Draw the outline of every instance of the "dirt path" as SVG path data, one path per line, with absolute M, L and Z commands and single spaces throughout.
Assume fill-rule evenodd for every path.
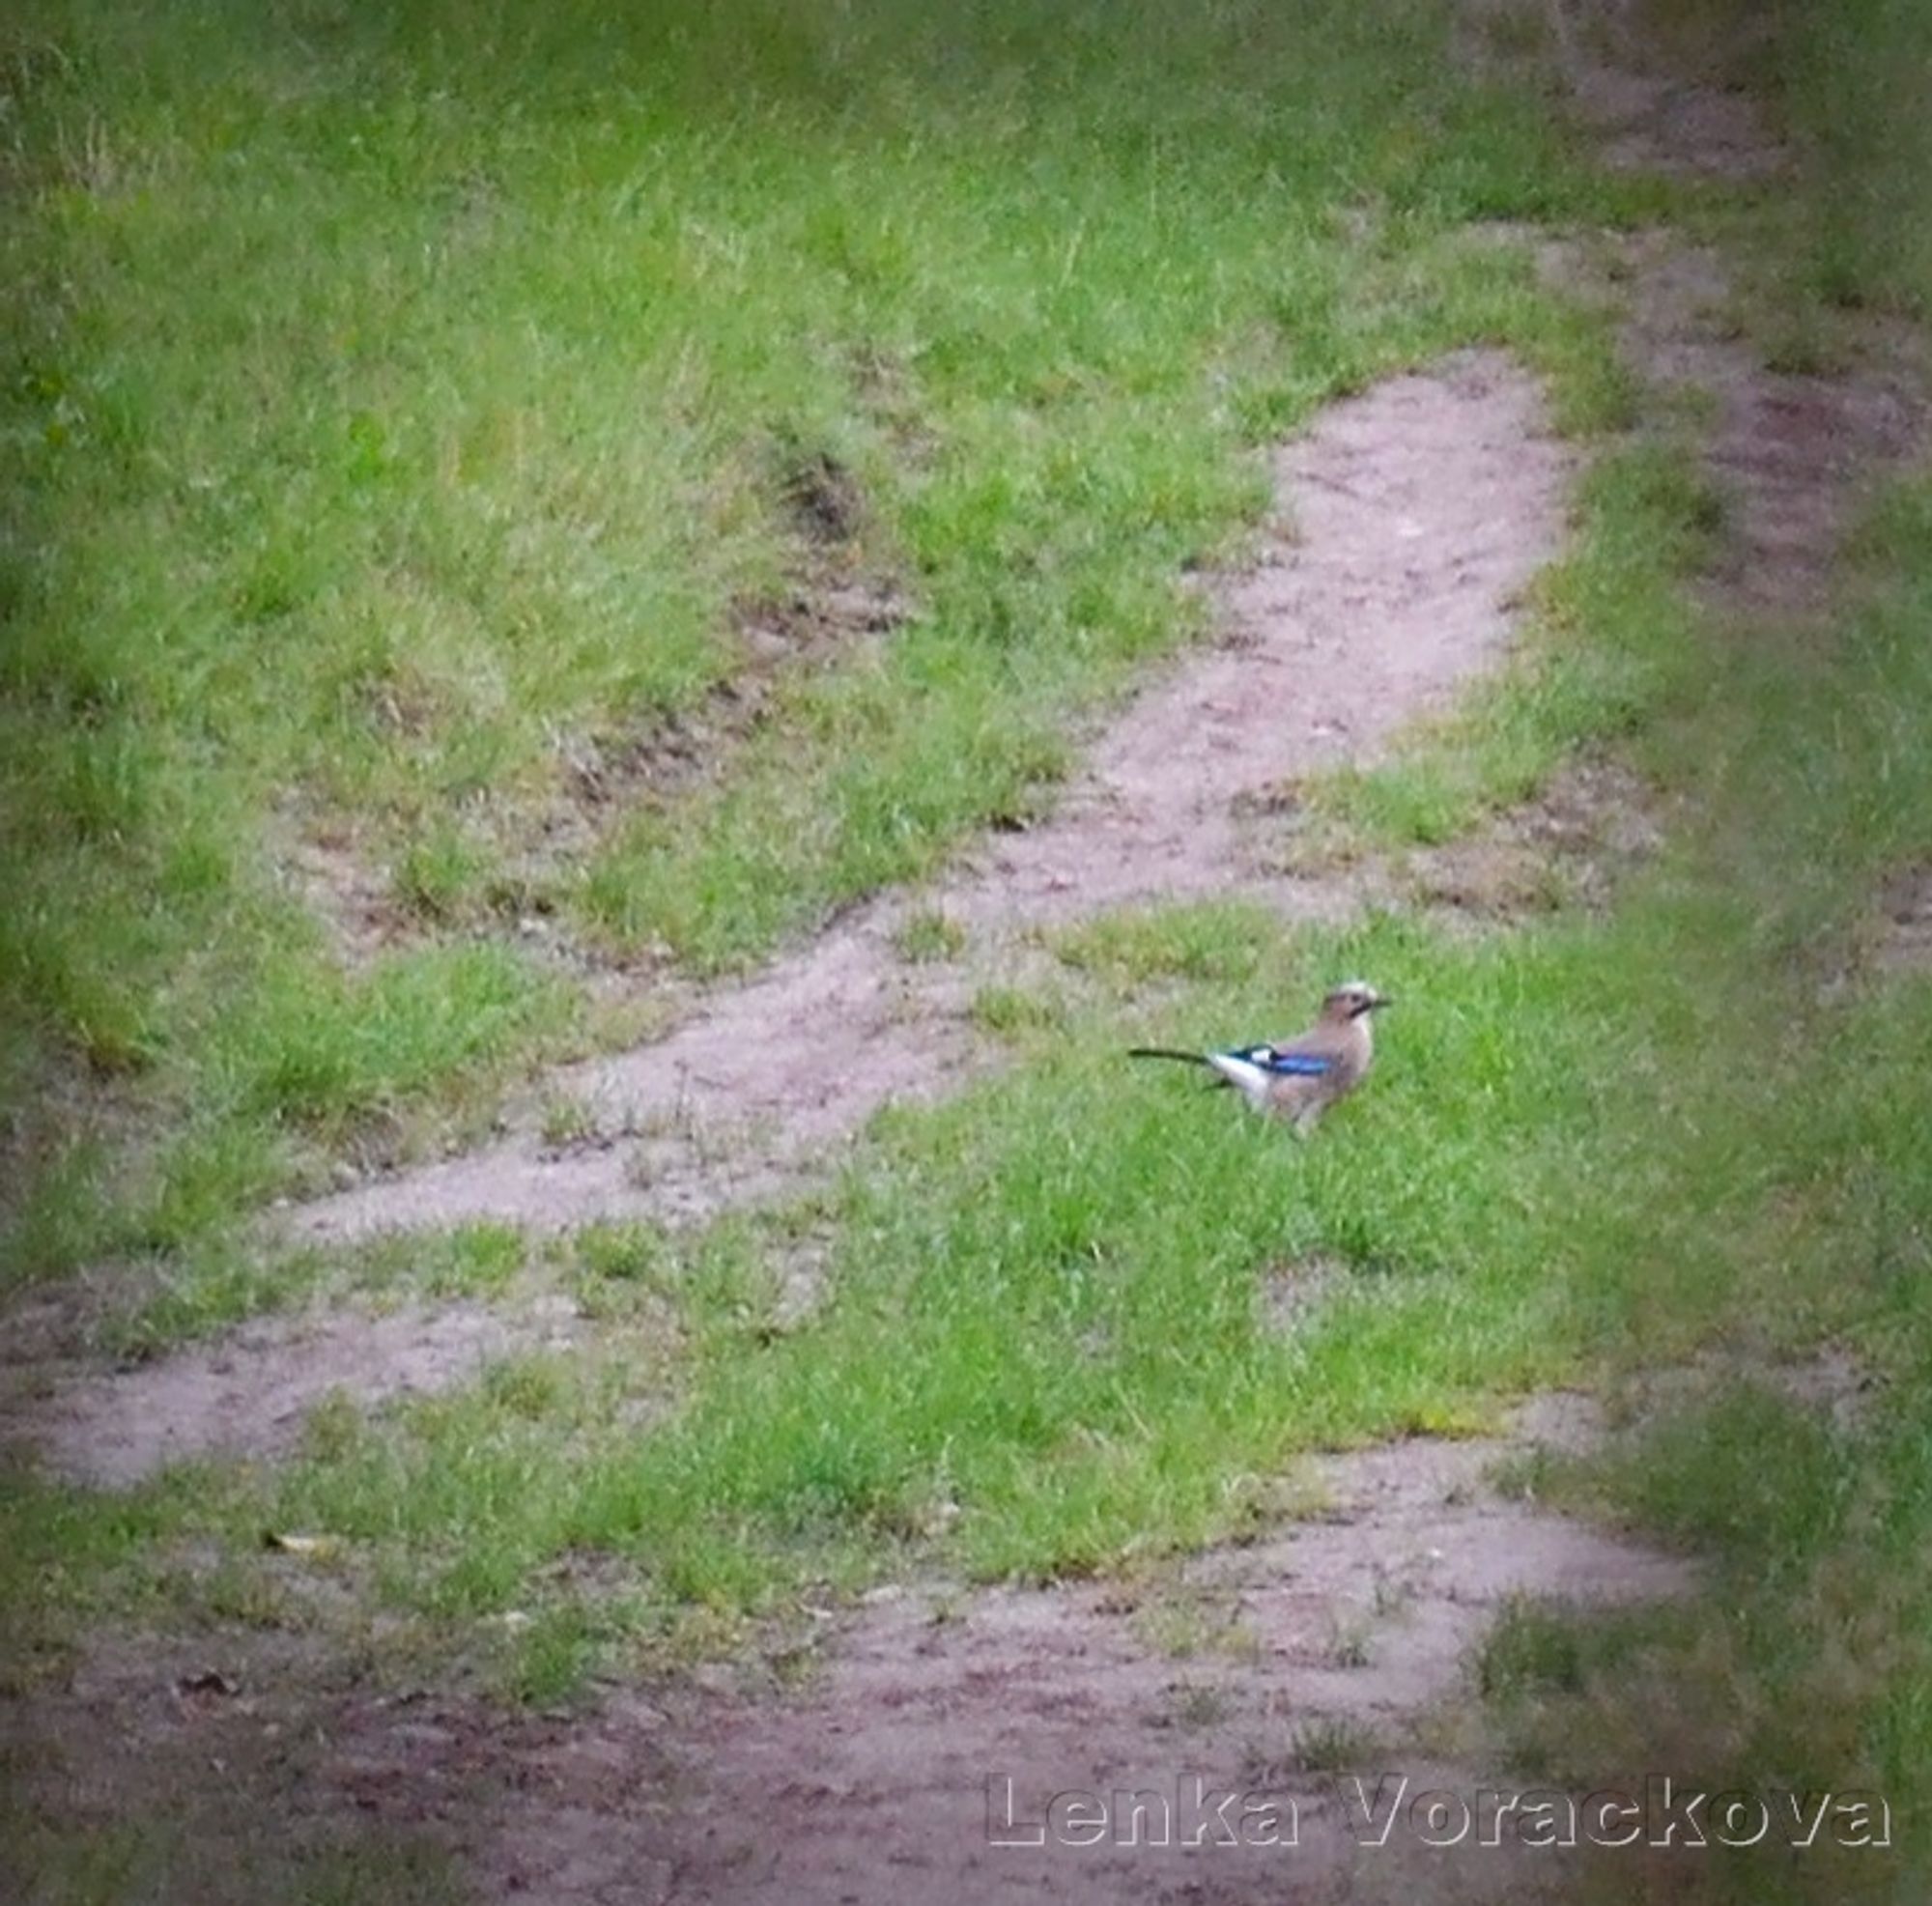
M 884 896 L 746 983 L 709 991 L 668 1037 L 558 1073 L 487 1149 L 363 1184 L 285 1214 L 288 1231 L 320 1242 L 491 1220 L 550 1232 L 611 1218 L 698 1218 L 794 1187 L 884 1103 L 942 1095 L 999 1055 L 974 1033 L 969 1008 L 977 986 L 1024 959 L 1029 933 L 1126 903 L 1247 896 L 1299 919 L 1344 917 L 1362 899 L 1350 879 L 1293 880 L 1264 871 L 1250 849 L 1240 813 L 1253 798 L 1317 769 L 1373 761 L 1402 727 L 1436 710 L 1506 651 L 1517 598 L 1559 550 L 1574 455 L 1550 435 L 1536 382 L 1502 355 L 1473 351 L 1335 406 L 1272 458 L 1276 509 L 1255 563 L 1212 583 L 1220 639 L 1176 662 L 1100 732 L 1053 816 L 1027 835 L 995 838 L 929 891 Z M 554 1316 L 494 1327 L 462 1305 L 397 1319 L 263 1320 L 216 1344 L 110 1373 L 80 1357 L 0 1372 L 0 1434 L 30 1440 L 63 1472 L 93 1483 L 128 1484 L 170 1461 L 206 1453 L 273 1454 L 290 1442 L 306 1408 L 338 1388 L 367 1403 L 459 1382 L 490 1355 L 555 1336 Z M 938 911 L 967 934 L 971 952 L 956 961 L 908 962 L 896 939 L 910 915 Z
M 193 1345 L 129 1369 L 104 1372 L 92 1360 L 44 1358 L 14 1374 L 32 1387 L 0 1407 L 0 1429 L 15 1424 L 28 1431 L 43 1462 L 58 1473 L 99 1488 L 134 1485 L 171 1463 L 220 1452 L 259 1460 L 283 1456 L 298 1442 L 309 1412 L 337 1394 L 350 1394 L 367 1408 L 404 1396 L 446 1390 L 477 1379 L 492 1361 L 537 1349 L 565 1349 L 583 1334 L 570 1299 L 553 1296 L 516 1317 L 469 1301 L 370 1314 L 358 1308 L 324 1316 L 254 1319 L 210 1343 Z
M 1618 249 L 1635 286 L 1627 331 L 1631 355 L 1662 387 L 1697 391 L 1717 402 L 1702 446 L 1706 467 L 1728 509 L 1719 565 L 1705 583 L 1710 601 L 1744 627 L 1799 621 L 1824 605 L 1839 546 L 1860 500 L 1923 442 L 1923 397 L 1904 327 L 1870 320 L 1858 362 L 1832 373 L 1786 373 L 1767 369 L 1758 348 L 1738 334 L 1732 307 L 1741 291 L 1733 272 L 1718 253 L 1650 234 L 1622 242 Z
M 980 977 L 1013 962 L 1029 931 L 1131 902 L 1247 895 L 1299 918 L 1336 918 L 1357 902 L 1347 882 L 1289 881 L 1258 869 L 1239 820 L 1243 801 L 1313 769 L 1372 760 L 1399 728 L 1443 703 L 1506 649 L 1514 600 L 1559 547 L 1572 455 L 1549 435 L 1534 381 L 1497 354 L 1467 353 L 1427 374 L 1396 378 L 1325 412 L 1307 437 L 1275 452 L 1276 520 L 1253 567 L 1213 584 L 1224 631 L 1216 644 L 1179 660 L 1101 733 L 1053 818 L 1024 836 L 998 839 L 931 891 L 882 897 L 747 983 L 710 992 L 669 1037 L 560 1073 L 496 1146 L 367 1184 L 289 1213 L 290 1230 L 323 1241 L 488 1219 L 552 1231 L 610 1218 L 686 1219 L 783 1191 L 885 1102 L 941 1095 L 996 1055 L 975 1037 L 967 1009 Z M 46 1461 L 89 1482 L 128 1483 L 168 1461 L 212 1451 L 269 1453 L 287 1443 L 304 1408 L 337 1387 L 367 1401 L 456 1382 L 511 1341 L 460 1305 L 440 1316 L 261 1323 L 216 1346 L 109 1374 L 78 1361 L 14 1374 L 14 1396 L 0 1416 L 38 1441 Z M 896 944 L 907 916 L 935 909 L 970 935 L 972 957 L 910 964 Z M 549 1144 L 544 1128 L 560 1103 L 571 1140 Z
M 1543 1446 L 1576 1448 L 1600 1433 L 1588 1399 L 1551 1396 L 1527 1408 L 1504 1437 L 1449 1443 L 1426 1438 L 1308 1461 L 1299 1472 L 1311 1513 L 1261 1542 L 1148 1567 L 1131 1579 L 1026 1591 L 923 1582 L 882 1591 L 826 1624 L 811 1683 L 789 1696 L 719 1679 L 614 1693 L 586 1715 L 506 1714 L 457 1693 L 370 1685 L 272 1627 L 193 1637 L 102 1639 L 23 1734 L 21 1710 L 0 1702 L 0 1748 L 43 1804 L 185 1818 L 196 1897 L 239 1898 L 234 1867 L 253 1842 L 237 1820 L 432 1835 L 457 1855 L 485 1899 L 562 1906 L 934 1906 L 1037 1898 L 1066 1902 L 1320 1900 L 1500 1898 L 1523 1855 L 1504 1845 L 1426 1846 L 1426 1793 L 1492 1787 L 1454 1717 L 1466 1693 L 1469 1653 L 1520 1593 L 1605 1606 L 1678 1595 L 1695 1580 L 1690 1565 L 1498 1494 L 1490 1479 L 1497 1463 Z M 1112 1809 L 1116 1793 L 1160 1797 L 1133 1829 L 1125 1802 L 1094 1845 L 1048 1825 L 1056 1796 L 1092 1795 Z M 1197 1796 L 1239 1795 L 1229 1810 L 1250 1843 L 1226 1845 Z M 1546 1882 L 1562 1857 L 1544 1854 L 1522 1870 Z
M 1217 896 L 1257 898 L 1293 918 L 1339 918 L 1360 902 L 1349 879 L 1288 881 L 1258 867 L 1239 818 L 1244 802 L 1311 770 L 1373 760 L 1401 727 L 1435 710 L 1506 650 L 1515 602 L 1532 576 L 1558 553 L 1574 456 L 1550 435 L 1534 380 L 1499 354 L 1471 352 L 1338 405 L 1272 457 L 1277 510 L 1256 562 L 1240 575 L 1214 580 L 1220 640 L 1179 659 L 1099 733 L 1054 816 L 1025 836 L 998 837 L 930 891 L 883 896 L 745 984 L 712 990 L 668 1037 L 559 1073 L 487 1149 L 359 1186 L 287 1214 L 287 1229 L 315 1241 L 493 1220 L 551 1232 L 604 1219 L 700 1217 L 795 1186 L 884 1102 L 936 1096 L 998 1056 L 974 1031 L 968 1010 L 977 984 L 1024 958 L 1028 933 L 1118 905 Z M 491 1356 L 555 1338 L 559 1319 L 494 1320 L 461 1305 L 396 1318 L 264 1319 L 219 1342 L 116 1371 L 78 1356 L 0 1370 L 0 1436 L 32 1442 L 64 1474 L 124 1486 L 175 1460 L 212 1453 L 270 1456 L 289 1446 L 307 1409 L 337 1389 L 367 1404 L 462 1382 Z M 907 962 L 896 940 L 909 915 L 939 911 L 968 934 L 973 953 L 953 962 Z M 570 1140 L 546 1141 L 557 1105 Z
M 1298 919 L 1342 918 L 1362 899 L 1350 879 L 1293 880 L 1263 870 L 1240 819 L 1253 797 L 1318 769 L 1373 761 L 1402 727 L 1435 711 L 1506 651 L 1517 598 L 1560 547 L 1574 455 L 1549 433 L 1538 385 L 1498 353 L 1470 352 L 1337 405 L 1271 457 L 1276 508 L 1254 563 L 1212 583 L 1219 640 L 1179 659 L 1101 730 L 1053 815 L 1029 834 L 991 839 L 930 890 L 884 896 L 745 983 L 709 990 L 669 1036 L 558 1073 L 514 1117 L 505 1138 L 475 1152 L 377 1180 L 284 1214 L 278 1223 L 301 1238 L 327 1242 L 487 1219 L 550 1232 L 611 1219 L 690 1220 L 795 1187 L 886 1101 L 934 1097 L 999 1057 L 969 1016 L 975 988 L 1025 959 L 1030 933 L 1122 904 L 1244 896 Z M 209 1453 L 273 1455 L 291 1443 L 306 1409 L 336 1389 L 368 1404 L 461 1382 L 492 1355 L 556 1337 L 559 1319 L 491 1320 L 458 1305 L 396 1318 L 264 1319 L 217 1343 L 118 1371 L 73 1356 L 0 1369 L 0 1437 L 30 1441 L 60 1471 L 91 1483 L 128 1484 L 169 1462 Z M 897 943 L 908 917 L 940 912 L 967 936 L 970 952 L 956 960 L 909 962 Z
M 956 1596 L 915 1587 L 870 1607 L 838 1633 L 822 1681 L 801 1699 L 713 1701 L 671 1731 L 697 1778 L 647 1830 L 660 1865 L 638 1887 L 639 1820 L 580 1814 L 568 1855 L 609 1873 L 602 1892 L 558 1886 L 559 1870 L 512 1825 L 474 1850 L 502 1893 L 744 1906 L 780 1900 L 859 1906 L 1048 1898 L 1073 1906 L 1152 1898 L 1183 1900 L 1340 1897 L 1356 1868 L 1382 1885 L 1446 1863 L 1417 1841 L 1406 1808 L 1388 1846 L 1366 1848 L 1352 1780 L 1473 1793 L 1479 1778 L 1449 1737 L 1418 1755 L 1416 1723 L 1463 1693 L 1465 1657 L 1519 1591 L 1606 1604 L 1683 1593 L 1692 1579 L 1686 1565 L 1496 1496 L 1483 1481 L 1492 1465 L 1534 1437 L 1534 1421 L 1511 1441 L 1410 1442 L 1316 1462 L 1308 1478 L 1327 1508 L 1254 1547 L 1214 1551 L 1139 1582 Z M 1251 1845 L 1185 1844 L 1194 1781 L 1274 1822 Z M 1057 1795 L 1162 1795 L 1139 1830 L 1121 1810 L 1092 1844 L 1068 1838 L 1050 1810 Z M 1462 1849 L 1465 1880 L 1493 1879 L 1494 1849 Z M 554 1761 L 567 1793 L 581 1740 Z M 601 1722 L 620 1743 L 628 1725 L 621 1702 Z
M 1217 645 L 1185 657 L 1094 740 L 1085 768 L 1045 824 L 985 846 L 952 877 L 919 895 L 888 895 L 745 985 L 712 992 L 669 1037 L 560 1074 L 550 1095 L 581 1106 L 582 1124 L 617 1141 L 547 1149 L 535 1116 L 493 1149 L 355 1188 L 293 1214 L 303 1235 L 337 1237 L 486 1218 L 553 1229 L 605 1217 L 684 1217 L 771 1190 L 887 1101 L 946 1092 L 965 1068 L 986 1062 L 965 1016 L 976 969 L 967 961 L 908 965 L 895 940 L 910 912 L 938 911 L 965 931 L 989 965 L 1028 931 L 1127 903 L 1237 896 L 1263 898 L 1295 918 L 1333 918 L 1351 907 L 1346 886 L 1271 878 L 1254 866 L 1238 816 L 1244 799 L 1317 769 L 1373 760 L 1399 727 L 1436 708 L 1504 650 L 1515 598 L 1559 548 L 1571 455 L 1548 432 L 1535 383 L 1497 354 L 1466 353 L 1426 375 L 1400 376 L 1324 412 L 1308 436 L 1273 455 L 1278 522 L 1251 570 L 1214 584 L 1223 633 Z

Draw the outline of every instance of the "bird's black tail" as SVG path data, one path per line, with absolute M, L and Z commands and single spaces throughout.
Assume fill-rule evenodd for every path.
M 1128 1056 L 1175 1061 L 1200 1066 L 1208 1063 L 1205 1054 L 1176 1048 L 1156 1047 L 1137 1047 L 1128 1049 Z M 1225 1089 L 1232 1083 L 1227 1077 L 1218 1075 L 1207 1082 L 1211 1089 Z

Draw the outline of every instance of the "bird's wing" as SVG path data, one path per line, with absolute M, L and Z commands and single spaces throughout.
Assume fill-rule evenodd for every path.
M 1208 1053 L 1205 1061 L 1224 1082 L 1238 1089 L 1257 1107 L 1264 1105 L 1271 1076 L 1264 1065 L 1249 1055 L 1253 1052 L 1269 1048 L 1250 1048 L 1243 1050 Z
M 1299 1041 L 1284 1044 L 1258 1044 L 1237 1050 L 1226 1056 L 1239 1059 L 1276 1076 L 1319 1078 L 1330 1073 L 1336 1066 L 1335 1056 Z

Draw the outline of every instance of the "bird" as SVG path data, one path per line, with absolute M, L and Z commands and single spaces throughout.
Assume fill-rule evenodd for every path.
M 1255 1111 L 1287 1119 L 1304 1134 L 1328 1107 L 1353 1090 L 1369 1071 L 1373 1058 L 1372 1014 L 1393 1000 L 1359 979 L 1334 986 L 1326 993 L 1316 1024 L 1290 1039 L 1204 1052 L 1158 1046 L 1130 1047 L 1129 1056 L 1205 1065 L 1217 1074 L 1216 1085 L 1236 1087 Z

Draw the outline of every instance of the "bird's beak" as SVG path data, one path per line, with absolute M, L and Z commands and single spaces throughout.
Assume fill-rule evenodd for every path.
M 1393 996 L 1379 993 L 1370 1002 L 1371 1010 L 1378 1010 L 1395 1003 Z

